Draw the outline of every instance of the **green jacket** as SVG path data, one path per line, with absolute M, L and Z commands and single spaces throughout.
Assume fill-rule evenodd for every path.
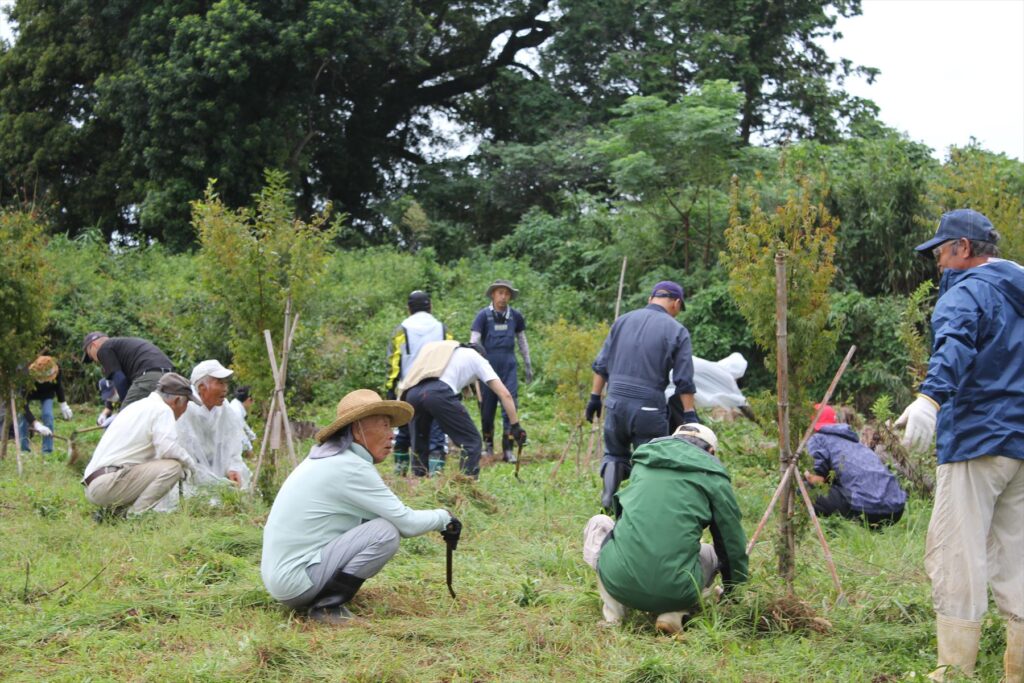
M 747 579 L 748 571 L 745 534 L 741 525 L 741 516 L 727 471 L 717 458 L 681 439 L 666 436 L 641 446 L 633 454 L 633 467 L 628 485 L 615 495 L 622 508 L 622 514 L 599 555 L 598 570 L 602 582 L 610 595 L 627 606 L 646 611 L 663 612 L 688 609 L 698 604 L 703 578 L 699 557 L 701 535 L 704 528 L 710 527 L 726 589 Z

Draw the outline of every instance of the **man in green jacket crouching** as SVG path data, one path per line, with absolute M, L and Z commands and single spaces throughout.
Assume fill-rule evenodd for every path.
M 721 573 L 725 592 L 748 578 L 748 560 L 740 514 L 728 473 L 715 454 L 718 444 L 714 432 L 700 423 L 683 424 L 672 436 L 656 439 L 638 448 L 632 455 L 632 472 L 629 485 L 615 494 L 622 511 L 617 525 L 608 515 L 593 516 L 584 530 L 584 560 L 597 570 L 605 620 L 613 625 L 621 622 L 627 607 L 657 613 L 656 629 L 666 633 L 680 632 L 684 615 L 700 605 L 702 590 L 710 588 L 716 574 Z M 704 528 L 710 528 L 713 544 L 700 543 Z

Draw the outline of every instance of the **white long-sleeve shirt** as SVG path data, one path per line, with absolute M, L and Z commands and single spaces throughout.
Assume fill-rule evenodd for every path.
M 192 458 L 179 442 L 174 413 L 162 398 L 154 392 L 144 399 L 137 401 L 120 411 L 117 419 L 108 427 L 96 448 L 91 459 L 84 472 L 83 479 L 101 467 L 137 465 L 151 460 L 164 459 L 178 460 L 190 467 L 194 466 Z

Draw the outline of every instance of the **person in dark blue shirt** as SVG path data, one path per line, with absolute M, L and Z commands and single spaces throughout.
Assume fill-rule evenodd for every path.
M 649 441 L 669 434 L 668 408 L 681 410 L 680 423 L 699 423 L 694 401 L 695 390 L 691 340 L 688 330 L 674 319 L 684 307 L 683 288 L 675 282 L 663 281 L 656 284 L 646 306 L 623 315 L 615 321 L 592 367 L 594 374 L 591 397 L 586 407 L 585 418 L 590 423 L 602 410 L 601 392 L 607 384 L 606 417 L 604 429 L 605 452 L 601 468 L 603 482 L 602 505 L 609 513 L 616 511 L 614 495 L 622 481 L 629 477 L 631 450 Z M 667 405 L 665 393 L 671 369 L 675 391 Z
M 897 522 L 902 517 L 907 496 L 894 476 L 871 449 L 860 443 L 857 434 L 849 425 L 837 423 L 834 408 L 826 405 L 814 428 L 816 433 L 808 440 L 807 450 L 814 460 L 813 471 L 804 471 L 804 478 L 812 485 L 824 484 L 831 474 L 831 487 L 828 494 L 815 498 L 814 511 L 821 517 L 837 514 L 849 519 L 865 519 L 872 529 Z
M 520 294 L 510 281 L 497 279 L 487 288 L 486 295 L 492 303 L 477 313 L 471 327 L 470 344 L 479 343 L 485 349 L 487 359 L 512 396 L 518 408 L 518 389 L 516 345 L 523 358 L 525 379 L 528 384 L 533 381 L 533 372 L 526 335 L 526 325 L 524 316 L 508 304 Z M 497 395 L 485 385 L 481 383 L 481 428 L 483 439 L 483 455 L 487 458 L 493 457 L 494 421 L 499 401 Z M 510 432 L 511 423 L 503 405 L 502 409 L 503 419 L 502 445 L 503 459 L 507 462 L 514 462 L 513 438 Z

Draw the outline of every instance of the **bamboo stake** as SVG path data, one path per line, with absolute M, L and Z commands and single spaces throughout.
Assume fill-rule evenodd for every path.
M 10 411 L 14 434 L 14 448 L 16 456 L 17 468 L 18 475 L 20 478 L 23 474 L 23 466 L 20 447 L 20 430 L 17 415 L 15 398 L 13 388 L 10 394 Z
M 838 599 L 843 599 L 844 595 L 833 559 L 808 491 L 801 477 L 795 477 L 798 487 L 815 529 L 825 557 L 826 563 L 831 575 L 838 595 Z
M 790 450 L 789 438 L 788 365 L 788 296 L 786 276 L 786 252 L 780 249 L 775 256 L 776 278 L 776 319 L 777 403 L 777 416 L 779 436 L 779 449 L 780 475 L 784 475 L 793 460 Z M 782 511 L 779 522 L 779 531 L 782 543 L 778 551 L 778 562 L 779 572 L 785 580 L 788 589 L 792 594 L 795 569 L 795 537 L 792 521 L 792 486 L 786 486 L 782 491 Z
M 623 259 L 620 273 L 620 277 L 618 287 L 618 291 L 615 310 L 615 320 L 619 317 L 620 306 L 621 302 L 624 283 L 624 278 L 626 270 L 627 260 L 628 257 L 624 256 Z
M 580 432 L 582 428 L 582 421 L 580 419 L 574 427 L 554 468 L 549 476 L 549 481 L 554 481 L 560 468 L 564 461 L 574 440 Z
M 293 439 L 290 424 L 284 399 L 284 379 L 282 375 L 279 371 L 278 365 L 275 357 L 271 335 L 269 330 L 264 330 L 264 336 L 266 343 L 270 360 L 272 372 L 275 378 L 275 391 L 278 397 L 277 405 L 283 421 L 286 437 L 287 448 L 291 463 L 293 468 L 297 465 L 297 461 L 294 450 Z
M 2 413 L 2 436 L 0 436 L 0 460 L 5 459 L 6 457 L 8 442 L 9 441 L 8 434 L 9 426 L 7 410 L 5 408 Z
M 813 428 L 831 399 L 832 395 L 847 367 L 856 349 L 855 344 L 850 349 L 837 371 L 830 385 L 820 403 L 819 407 L 795 453 L 797 457 L 802 453 L 810 437 L 813 433 Z M 753 548 L 759 535 L 763 528 L 790 477 L 795 472 L 796 460 L 795 457 L 790 467 L 786 471 L 747 546 L 748 555 Z

